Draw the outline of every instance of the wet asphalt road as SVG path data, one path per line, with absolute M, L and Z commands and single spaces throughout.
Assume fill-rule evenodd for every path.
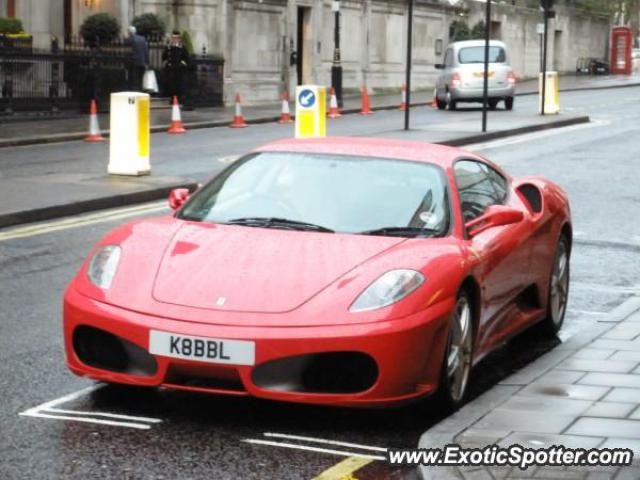
M 284 434 L 320 438 L 378 447 L 413 447 L 422 433 L 442 418 L 432 401 L 389 411 L 352 410 L 291 405 L 251 399 L 226 398 L 179 392 L 109 387 L 103 387 L 55 407 L 76 412 L 105 413 L 142 416 L 160 420 L 144 430 L 118 426 L 19 416 L 20 412 L 92 385 L 90 381 L 75 377 L 64 369 L 61 329 L 61 299 L 64 288 L 96 240 L 123 220 L 117 220 L 0 242 L 0 479 L 45 479 L 52 478 L 311 479 L 341 460 L 337 455 L 248 443 L 247 439 L 266 440 L 278 438 L 264 434 Z M 640 147 L 637 141 L 640 122 L 640 88 L 623 89 L 562 94 L 563 107 L 574 113 L 588 112 L 596 122 L 587 127 L 496 142 L 479 150 L 514 175 L 543 175 L 563 185 L 570 195 L 574 216 L 575 243 L 573 252 L 570 306 L 561 339 L 595 322 L 640 287 L 640 231 L 635 216 L 640 204 Z M 474 397 L 562 341 L 545 341 L 526 333 L 480 363 L 471 387 Z M 374 462 L 357 473 L 358 478 L 413 478 L 415 472 L 390 468 L 382 462 Z M 308 441 L 293 440 L 289 443 L 319 446 Z M 363 452 L 349 446 L 336 449 Z M 385 120 L 379 115 L 381 131 Z

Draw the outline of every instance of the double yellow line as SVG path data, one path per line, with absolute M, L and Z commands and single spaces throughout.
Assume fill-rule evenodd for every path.
M 69 217 L 49 222 L 44 222 L 20 227 L 10 228 L 0 231 L 0 242 L 22 238 L 46 234 L 59 231 L 119 220 L 151 213 L 159 213 L 165 210 L 169 211 L 165 200 L 157 202 L 149 203 L 139 206 L 99 211 L 91 214 Z

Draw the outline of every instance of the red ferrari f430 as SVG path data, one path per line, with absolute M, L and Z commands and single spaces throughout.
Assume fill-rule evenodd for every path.
M 426 396 L 436 390 L 453 409 L 464 400 L 472 367 L 487 354 L 516 334 L 539 322 L 552 335 L 561 328 L 567 304 L 572 230 L 568 198 L 560 187 L 543 178 L 512 178 L 487 159 L 457 148 L 407 141 L 338 137 L 325 139 L 287 140 L 270 143 L 237 160 L 193 194 L 180 188 L 169 195 L 173 215 L 133 221 L 114 230 L 99 242 L 69 286 L 64 297 L 64 331 L 68 367 L 76 374 L 100 381 L 310 403 L 349 406 L 389 406 Z

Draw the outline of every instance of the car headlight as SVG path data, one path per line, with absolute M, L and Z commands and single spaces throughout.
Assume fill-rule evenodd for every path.
M 399 301 L 409 295 L 424 283 L 425 278 L 420 272 L 408 269 L 398 269 L 387 272 L 381 276 L 363 291 L 350 307 L 350 312 L 358 312 L 377 309 L 390 305 Z
M 96 251 L 90 262 L 87 274 L 90 281 L 95 285 L 103 289 L 109 289 L 113 280 L 120 259 L 121 251 L 121 247 L 114 245 L 107 245 Z

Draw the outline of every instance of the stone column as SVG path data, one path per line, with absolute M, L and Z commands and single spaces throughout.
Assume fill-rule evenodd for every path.
M 51 25 L 52 3 L 48 1 L 43 2 L 38 0 L 24 0 L 16 4 L 17 9 L 16 13 L 18 18 L 22 18 L 25 31 L 33 36 L 33 48 L 43 50 L 49 50 L 51 43 Z

